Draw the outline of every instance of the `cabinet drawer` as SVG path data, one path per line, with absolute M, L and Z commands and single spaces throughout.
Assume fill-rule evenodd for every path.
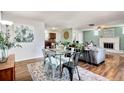
M 0 71 L 0 81 L 10 81 L 14 80 L 14 75 L 13 71 L 14 73 L 14 68 L 8 68 L 10 69 L 5 69 Z

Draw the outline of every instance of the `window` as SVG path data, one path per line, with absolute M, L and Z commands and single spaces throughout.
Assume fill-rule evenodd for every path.
M 94 35 L 97 36 L 98 36 L 99 31 L 97 29 L 95 32 L 94 30 Z

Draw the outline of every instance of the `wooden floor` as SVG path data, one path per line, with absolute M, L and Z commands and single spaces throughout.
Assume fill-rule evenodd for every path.
M 27 65 L 28 64 L 36 62 L 40 62 L 41 60 L 41 58 L 37 58 L 39 59 L 34 59 L 30 60 L 26 61 L 28 60 L 24 61 L 18 62 L 15 63 L 15 72 L 16 74 L 15 73 L 16 81 L 32 81 L 32 79 L 28 70 Z
M 95 73 L 105 77 L 110 80 L 118 80 L 123 81 L 124 79 L 124 53 L 123 55 L 121 54 L 106 54 L 106 56 L 105 63 L 102 64 L 98 66 L 94 66 L 84 62 L 80 62 L 79 65 L 84 68 Z M 27 68 L 27 64 L 29 64 L 35 62 L 40 62 L 41 60 L 41 58 L 38 59 L 32 60 L 31 60 L 20 62 L 16 62 L 15 68 L 16 70 L 16 80 L 21 81 L 28 81 L 32 80 Z

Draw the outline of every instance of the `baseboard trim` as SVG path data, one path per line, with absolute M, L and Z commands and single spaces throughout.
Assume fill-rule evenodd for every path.
M 113 50 L 106 50 L 107 53 L 124 53 L 124 51 L 122 50 L 117 51 Z
M 28 59 L 20 61 L 14 61 L 17 62 L 26 62 L 37 61 L 37 62 L 42 60 L 44 58 L 42 57 L 38 57 L 36 58 Z

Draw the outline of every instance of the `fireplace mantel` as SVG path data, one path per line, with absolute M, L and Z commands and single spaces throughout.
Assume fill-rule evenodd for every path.
M 113 43 L 113 46 L 114 48 L 113 49 L 110 49 L 111 50 L 119 51 L 120 49 L 119 49 L 119 44 L 121 43 L 119 42 L 119 37 L 114 37 L 114 38 L 100 38 L 100 40 L 99 41 L 101 42 L 99 44 L 100 44 L 100 47 L 104 48 L 104 43 Z M 108 49 L 109 50 L 109 49 Z

